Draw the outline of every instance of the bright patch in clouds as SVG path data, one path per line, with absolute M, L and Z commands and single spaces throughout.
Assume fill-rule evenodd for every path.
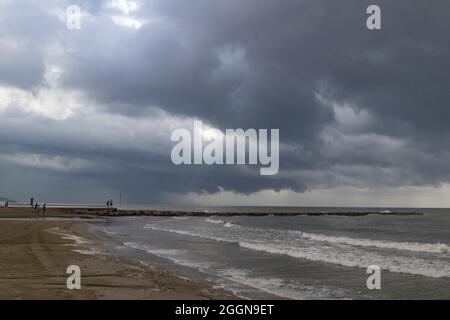
M 131 15 L 134 12 L 138 10 L 138 5 L 135 1 L 119 0 L 113 0 L 107 4 L 106 8 L 111 9 L 115 11 L 119 11 L 121 13 L 110 16 L 114 23 L 120 26 L 128 28 L 137 29 L 141 28 L 145 23 L 145 21 L 136 17 Z
M 26 91 L 21 89 L 8 87 L 0 87 L 0 112 L 7 112 L 17 114 L 32 114 L 57 120 L 63 120 L 69 118 L 77 110 L 82 108 L 80 101 L 82 100 L 81 95 L 78 91 L 42 87 L 36 92 Z
M 121 0 L 112 0 L 108 6 L 109 8 L 113 8 L 117 9 L 121 11 L 125 14 L 127 15 L 131 12 L 136 10 L 138 7 L 137 3 L 133 1 Z
M 137 29 L 141 28 L 144 23 L 143 21 L 131 17 L 125 16 L 112 16 L 113 22 L 120 26 L 136 29 Z

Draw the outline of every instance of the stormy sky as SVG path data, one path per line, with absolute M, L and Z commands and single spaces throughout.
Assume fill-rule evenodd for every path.
M 41 201 L 100 202 L 123 193 L 124 202 L 137 203 L 210 205 L 450 206 L 450 1 L 401 0 L 395 1 L 337 0 L 124 0 L 84 1 L 68 0 L 26 1 L 0 0 L 0 195 L 22 201 L 32 196 Z M 171 132 L 177 128 L 190 128 L 195 118 L 211 128 L 276 128 L 280 129 L 280 172 L 273 176 L 260 176 L 258 166 L 175 166 L 171 160 Z M 373 31 L 366 29 L 366 9 L 371 3 L 381 6 L 382 29 Z M 82 13 L 80 30 L 69 30 L 66 25 L 66 7 L 78 4 Z

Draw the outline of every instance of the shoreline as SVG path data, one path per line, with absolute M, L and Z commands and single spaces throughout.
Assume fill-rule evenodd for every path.
M 89 231 L 86 223 L 79 220 L 23 219 L 0 219 L 0 281 L 0 299 L 164 299 L 178 300 L 183 299 L 201 300 L 206 299 L 237 299 L 233 294 L 222 289 L 216 289 L 206 282 L 182 278 L 165 270 L 104 251 L 99 251 L 98 247 L 106 240 Z M 70 275 L 65 273 L 68 265 L 78 265 L 81 270 L 81 290 L 69 290 L 66 286 L 67 279 Z

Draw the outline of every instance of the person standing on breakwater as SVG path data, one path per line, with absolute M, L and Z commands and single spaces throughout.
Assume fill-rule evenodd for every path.
M 107 200 L 106 204 L 107 208 L 112 208 L 113 206 L 113 201 L 114 200 L 111 199 Z

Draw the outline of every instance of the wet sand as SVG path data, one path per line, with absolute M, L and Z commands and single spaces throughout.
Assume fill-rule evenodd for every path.
M 186 280 L 159 269 L 107 253 L 99 252 L 95 249 L 102 240 L 89 232 L 85 223 L 72 220 L 63 221 L 25 218 L 33 216 L 34 212 L 19 215 L 21 219 L 3 218 L 11 215 L 0 209 L 0 299 L 219 299 L 236 298 L 229 293 L 219 289 L 213 289 L 208 283 Z M 81 290 L 69 290 L 66 286 L 67 277 L 66 270 L 68 266 L 74 264 L 81 268 Z

